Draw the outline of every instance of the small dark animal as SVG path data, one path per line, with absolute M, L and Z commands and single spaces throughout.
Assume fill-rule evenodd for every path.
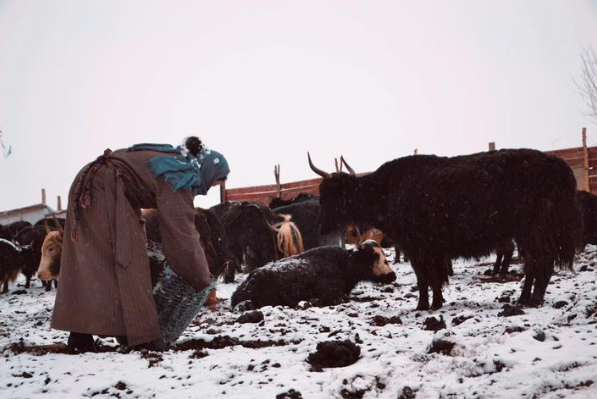
M 417 278 L 419 293 L 418 310 L 429 310 L 429 286 L 433 291 L 432 308 L 440 308 L 443 302 L 442 287 L 448 280 L 447 259 L 463 258 L 476 258 L 489 255 L 499 244 L 513 238 L 525 254 L 525 280 L 519 303 L 531 306 L 541 306 L 547 286 L 556 266 L 571 268 L 575 250 L 574 234 L 580 221 L 575 198 L 576 182 L 570 167 L 560 158 L 529 149 L 509 149 L 448 158 L 429 155 L 410 156 L 387 162 L 371 174 L 359 177 L 353 174 L 339 173 L 330 174 L 316 168 L 309 159 L 312 170 L 324 178 L 319 188 L 322 209 L 320 214 L 321 232 L 326 233 L 352 222 L 371 224 L 385 233 L 408 254 Z
M 273 198 L 269 204 L 269 208 L 273 210 L 280 207 L 311 200 L 318 200 L 314 195 L 306 193 L 299 193 L 298 195 L 288 200 L 285 200 L 279 197 Z
M 324 304 L 332 303 L 349 294 L 359 281 L 367 280 L 385 283 L 391 283 L 396 279 L 396 275 L 388 265 L 382 249 L 374 242 L 368 241 L 358 248 L 353 250 L 348 250 L 335 246 L 319 247 L 289 258 L 271 263 L 250 273 L 244 282 L 240 284 L 231 297 L 231 303 L 233 307 L 244 301 L 251 301 L 252 306 L 257 307 L 280 305 L 294 307 L 301 301 L 318 300 Z
M 25 257 L 30 251 L 30 247 L 23 247 L 4 239 L 0 239 L 0 285 L 3 285 L 2 293 L 8 293 L 8 287 L 10 283 L 15 281 L 23 264 Z

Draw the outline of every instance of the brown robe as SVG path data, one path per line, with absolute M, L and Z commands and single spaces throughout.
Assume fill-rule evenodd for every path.
M 162 178 L 155 178 L 147 166 L 147 161 L 153 157 L 167 155 L 160 152 L 116 150 L 110 156 L 110 160 L 116 165 L 116 169 L 102 165 L 93 178 L 91 207 L 80 209 L 79 236 L 77 243 L 70 239 L 70 234 L 75 215 L 74 197 L 76 184 L 83 170 L 78 175 L 70 189 L 68 203 L 60 276 L 60 285 L 57 293 L 51 326 L 55 329 L 106 336 L 127 336 L 129 346 L 152 341 L 161 337 L 152 291 L 148 257 L 146 250 L 146 237 L 140 208 L 158 208 L 160 217 L 160 227 L 164 254 L 173 270 L 199 292 L 210 284 L 210 276 L 206 260 L 194 222 L 193 194 L 190 190 L 182 189 L 175 193 Z

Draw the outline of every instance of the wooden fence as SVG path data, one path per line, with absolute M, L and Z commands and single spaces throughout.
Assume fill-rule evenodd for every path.
M 283 184 L 276 184 L 228 189 L 223 185 L 221 188 L 221 201 L 253 201 L 268 205 L 272 199 L 277 197 L 279 191 L 281 199 L 289 199 L 301 193 L 306 193 L 318 196 L 318 187 L 323 178 L 312 179 L 292 182 Z M 583 146 L 579 147 L 550 151 L 546 151 L 545 153 L 563 158 L 571 167 L 575 175 L 577 182 L 577 188 L 580 190 L 590 191 L 597 196 L 597 147 L 586 147 L 586 129 L 583 129 Z M 490 150 L 492 146 L 495 147 L 495 143 L 490 143 Z

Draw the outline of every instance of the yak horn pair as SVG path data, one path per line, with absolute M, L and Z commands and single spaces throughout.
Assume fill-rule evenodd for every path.
M 331 175 L 331 174 L 320 169 L 314 166 L 311 159 L 308 151 L 308 159 L 309 165 L 313 172 L 314 172 L 318 175 L 324 178 L 332 176 Z M 349 166 L 341 154 L 340 160 L 341 158 L 341 163 L 344 164 L 344 165 L 351 175 L 356 176 L 356 172 Z

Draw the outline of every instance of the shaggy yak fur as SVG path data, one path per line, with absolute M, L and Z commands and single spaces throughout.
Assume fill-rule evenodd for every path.
M 294 255 L 303 251 L 302 235 L 294 223 L 290 221 L 291 217 L 287 215 L 276 215 L 267 207 L 259 203 L 244 201 L 238 202 L 223 203 L 211 208 L 215 213 L 221 215 L 221 221 L 229 243 L 229 249 L 233 256 L 245 265 L 250 272 L 271 261 Z M 226 281 L 233 281 L 234 275 L 226 275 Z
M 202 247 L 204 250 L 211 274 L 216 277 L 224 272 L 230 267 L 235 267 L 235 260 L 228 249 L 227 238 L 222 225 L 217 217 L 212 211 L 200 208 L 195 208 L 195 226 L 199 234 Z M 161 236 L 159 224 L 159 213 L 157 209 L 144 209 L 142 212 L 145 223 L 147 238 L 151 241 L 161 243 Z
M 283 199 L 278 197 L 272 199 L 269 204 L 269 208 L 273 210 L 280 207 L 311 200 L 317 200 L 317 198 L 311 194 L 305 193 L 301 193 L 296 196 L 288 200 Z
M 417 278 L 419 297 L 418 310 L 429 310 L 429 286 L 433 291 L 432 308 L 440 308 L 443 302 L 442 285 L 448 282 L 447 262 L 458 257 L 473 258 L 489 255 L 499 244 L 513 238 L 525 254 L 525 281 L 518 303 L 531 306 L 541 306 L 555 265 L 566 268 L 571 268 L 575 251 L 574 232 L 580 222 L 575 202 L 576 182 L 570 167 L 562 159 L 529 149 L 509 149 L 448 158 L 429 155 L 410 156 L 387 162 L 371 174 L 359 177 L 344 173 L 327 174 L 310 164 L 312 169 L 325 178 L 319 186 L 321 206 L 320 221 L 322 234 L 352 222 L 371 224 L 386 233 L 409 257 Z
M 359 281 L 368 280 L 390 283 L 396 279 L 396 275 L 388 265 L 382 250 L 375 242 L 369 241 L 354 250 L 346 250 L 337 246 L 319 247 L 280 261 L 273 262 L 250 273 L 244 282 L 240 284 L 231 297 L 231 303 L 233 307 L 244 301 L 251 301 L 249 307 L 277 306 L 277 305 L 294 307 L 301 301 L 319 300 L 323 305 L 333 303 L 349 294 Z
M 577 198 L 578 203 L 582 216 L 582 227 L 580 235 L 580 241 L 578 247 L 579 250 L 584 250 L 587 244 L 597 245 L 597 197 L 591 193 L 583 191 L 577 191 Z
M 305 251 L 306 250 L 322 246 L 330 245 L 343 246 L 343 241 L 345 237 L 343 230 L 339 230 L 331 234 L 326 235 L 322 235 L 319 231 L 317 224 L 317 219 L 320 209 L 319 199 L 311 199 L 292 203 L 292 204 L 279 207 L 272 211 L 278 215 L 290 215 L 292 220 L 300 231 L 303 241 Z
M 13 241 L 14 239 L 14 237 L 8 226 L 0 225 L 0 239 L 4 239 L 9 241 Z

